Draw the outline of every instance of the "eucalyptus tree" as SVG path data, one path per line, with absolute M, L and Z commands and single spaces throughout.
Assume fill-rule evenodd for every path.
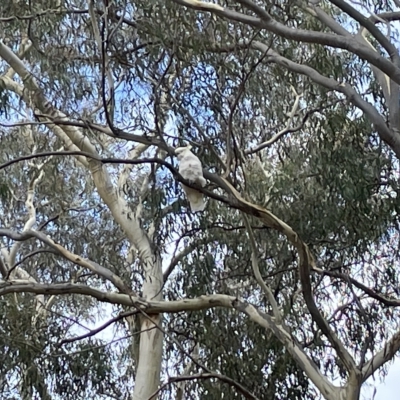
M 222 398 L 359 399 L 362 385 L 375 373 L 384 371 L 400 347 L 400 332 L 395 328 L 399 316 L 398 235 L 399 82 L 400 72 L 396 24 L 400 16 L 397 1 L 353 4 L 343 1 L 253 2 L 249 0 L 210 3 L 194 0 L 114 2 L 44 0 L 33 2 L 0 2 L 0 93 L 2 118 L 0 136 L 1 333 L 0 342 L 4 361 L 0 367 L 2 397 L 27 399 L 88 398 L 148 399 L 153 398 Z M 190 143 L 202 162 L 207 185 L 202 189 L 179 176 L 174 148 Z M 181 187 L 182 183 L 202 191 L 208 202 L 204 212 L 192 213 Z

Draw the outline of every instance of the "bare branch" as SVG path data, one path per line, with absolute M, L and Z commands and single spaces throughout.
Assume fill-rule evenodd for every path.
M 396 307 L 400 306 L 400 299 L 390 298 L 377 293 L 360 282 L 349 276 L 335 271 L 324 270 L 319 268 L 314 267 L 312 270 L 320 274 L 331 276 L 341 279 L 344 281 L 349 282 L 361 290 L 372 298 L 389 307 Z
M 12 293 L 29 293 L 49 295 L 56 295 L 79 294 L 90 296 L 100 301 L 115 304 L 131 306 L 133 297 L 125 294 L 104 292 L 85 285 L 68 283 L 58 284 L 44 284 L 34 283 L 19 279 L 19 280 L 6 281 L 0 280 L 0 297 Z
M 235 388 L 238 392 L 244 396 L 244 398 L 249 399 L 257 400 L 258 398 L 246 389 L 236 381 L 224 375 L 216 373 L 202 373 L 200 374 L 188 375 L 184 375 L 173 377 L 168 378 L 168 381 L 162 385 L 159 389 L 148 398 L 148 400 L 152 400 L 156 398 L 155 396 L 168 386 L 174 383 L 178 382 L 195 380 L 199 380 L 212 379 L 214 378 L 219 380 L 230 385 Z
M 328 0 L 335 5 L 354 19 L 359 22 L 361 26 L 365 27 L 371 34 L 381 45 L 387 52 L 392 60 L 395 64 L 399 58 L 398 50 L 395 47 L 382 33 L 369 18 L 366 17 L 358 11 L 348 3 L 342 0 Z
M 252 1 L 250 0 L 237 0 L 238 2 L 239 3 L 243 5 L 248 9 L 252 11 L 257 15 L 263 20 L 267 22 L 273 22 L 273 18 L 270 15 L 263 7 L 259 6 Z
M 321 313 L 315 302 L 310 277 L 310 264 L 315 264 L 309 259 L 305 258 L 300 260 L 299 271 L 303 294 L 308 309 L 313 318 L 313 319 L 335 349 L 339 358 L 341 359 L 350 375 L 351 374 L 358 370 L 355 361 L 336 334 L 331 328 L 326 320 Z M 303 243 L 300 243 L 302 247 L 307 246 Z M 310 257 L 307 252 L 307 257 Z
M 24 241 L 34 237 L 46 244 L 56 251 L 56 252 L 75 264 L 79 265 L 90 270 L 100 276 L 110 281 L 123 293 L 132 293 L 129 288 L 118 276 L 108 269 L 92 261 L 83 258 L 70 252 L 41 232 L 30 230 L 26 230 L 19 234 L 8 229 L 0 229 L 0 237 L 5 236 L 16 241 Z
M 224 203 L 230 204 L 230 200 L 196 184 L 183 178 L 173 166 L 167 162 L 159 158 L 150 158 L 134 160 L 130 160 L 113 158 L 101 158 L 90 153 L 79 151 L 59 151 L 57 152 L 50 152 L 31 154 L 14 159 L 0 165 L 0 170 L 18 162 L 35 158 L 52 156 L 56 155 L 60 156 L 71 155 L 77 155 L 84 156 L 90 159 L 92 159 L 105 164 L 109 163 L 114 164 L 131 164 L 156 163 L 162 165 L 170 170 L 176 180 L 187 186 L 200 190 L 204 194 L 216 200 L 222 201 Z M 206 170 L 203 170 L 203 173 L 206 178 L 213 181 L 213 182 L 223 184 L 218 175 L 210 173 Z
M 11 272 L 20 265 L 22 264 L 28 259 L 32 257 L 37 254 L 45 253 L 58 254 L 56 251 L 48 249 L 41 249 L 32 252 L 23 257 L 21 260 L 14 264 L 12 268 L 9 270 L 7 272 L 5 276 L 5 280 L 9 280 L 10 278 Z
M 137 312 L 139 311 L 136 310 L 132 311 L 122 312 L 117 315 L 117 316 L 110 319 L 106 322 L 97 328 L 93 329 L 91 329 L 86 333 L 82 335 L 73 337 L 71 338 L 64 339 L 60 341 L 59 346 L 62 346 L 63 344 L 76 342 L 96 335 L 104 330 L 114 323 L 119 321 L 125 318 L 133 315 L 139 313 Z
M 263 19 L 254 17 L 234 11 L 216 4 L 203 2 L 196 0 L 172 0 L 176 3 L 186 6 L 195 10 L 211 12 L 223 18 L 236 21 L 241 22 L 259 29 L 265 29 L 282 37 L 296 41 L 323 45 L 350 51 L 361 58 L 376 66 L 393 79 L 396 83 L 400 84 L 400 68 L 390 61 L 383 57 L 377 54 L 368 47 L 362 44 L 353 37 L 341 36 L 333 34 L 299 29 L 290 28 L 276 21 L 269 15 Z
M 382 139 L 384 141 L 392 148 L 398 158 L 400 158 L 400 136 L 398 135 L 387 126 L 386 122 L 372 104 L 364 100 L 360 95 L 353 87 L 346 83 L 340 83 L 333 79 L 325 77 L 312 68 L 305 65 L 298 64 L 288 59 L 283 57 L 276 52 L 270 49 L 264 44 L 257 41 L 250 43 L 253 47 L 270 55 L 269 60 L 285 67 L 294 72 L 307 76 L 312 80 L 322 86 L 342 93 L 346 96 L 348 100 L 360 109 L 367 115 Z
M 335 33 L 339 35 L 346 36 L 351 36 L 351 33 L 344 28 L 323 10 L 319 7 L 313 4 L 305 8 L 305 10 L 311 14 L 313 16 L 319 19 L 321 22 Z
M 400 348 L 400 330 L 395 333 L 391 339 L 386 343 L 381 351 L 380 351 L 367 362 L 362 370 L 362 382 L 365 382 L 370 376 L 387 362 L 391 360 Z
M 300 99 L 303 95 L 298 95 L 293 87 L 292 88 L 296 97 L 291 111 L 289 115 L 289 118 L 286 124 L 284 129 L 280 131 L 271 138 L 255 147 L 250 149 L 245 152 L 247 154 L 253 154 L 271 145 L 277 141 L 283 136 L 288 133 L 294 132 L 302 127 L 305 121 L 303 121 L 298 127 L 290 129 L 290 126 L 298 109 Z
M 184 311 L 196 311 L 219 307 L 234 309 L 246 314 L 253 321 L 274 333 L 310 378 L 323 395 L 327 397 L 332 395 L 337 390 L 318 369 L 314 363 L 303 350 L 297 341 L 290 334 L 286 329 L 281 326 L 277 326 L 271 317 L 258 311 L 255 307 L 232 296 L 218 294 L 202 296 L 194 299 L 185 299 L 173 301 L 153 301 L 125 294 L 104 292 L 84 285 L 72 284 L 40 284 L 12 282 L 4 282 L 0 281 L 0 297 L 10 293 L 29 293 L 58 295 L 77 294 L 87 295 L 95 298 L 100 301 L 134 307 L 148 314 L 173 313 Z
M 163 275 L 164 283 L 166 282 L 169 276 L 178 263 L 182 261 L 185 257 L 194 251 L 199 245 L 204 243 L 206 241 L 202 240 L 200 242 L 196 241 L 189 245 L 184 248 L 179 254 L 175 255 L 174 256 L 171 261 L 167 268 L 164 272 Z

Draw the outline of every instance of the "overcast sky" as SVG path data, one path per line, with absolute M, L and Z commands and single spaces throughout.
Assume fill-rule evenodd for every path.
M 384 382 L 379 383 L 380 379 L 377 375 L 375 382 L 371 378 L 368 382 L 376 387 L 377 391 L 374 400 L 396 400 L 400 399 L 400 356 L 398 356 L 395 362 L 389 366 L 389 371 L 388 375 L 384 378 Z M 364 389 L 362 395 L 362 400 L 371 400 L 374 398 L 372 397 L 373 391 L 370 389 Z

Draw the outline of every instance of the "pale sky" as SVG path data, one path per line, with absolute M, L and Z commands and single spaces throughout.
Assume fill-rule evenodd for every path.
M 377 376 L 374 383 L 373 379 L 371 379 L 368 382 L 373 385 L 378 389 L 374 398 L 372 396 L 373 392 L 371 389 L 367 389 L 363 390 L 363 394 L 362 399 L 367 400 L 400 400 L 400 356 L 397 356 L 396 361 L 390 365 L 388 375 L 384 379 L 383 383 L 379 383 L 381 379 Z

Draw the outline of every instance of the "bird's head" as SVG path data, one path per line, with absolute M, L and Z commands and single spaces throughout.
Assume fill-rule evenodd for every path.
M 184 147 L 179 147 L 175 149 L 175 153 L 179 161 L 180 160 L 187 154 L 188 151 L 189 153 L 192 147 L 193 146 L 189 145 Z

